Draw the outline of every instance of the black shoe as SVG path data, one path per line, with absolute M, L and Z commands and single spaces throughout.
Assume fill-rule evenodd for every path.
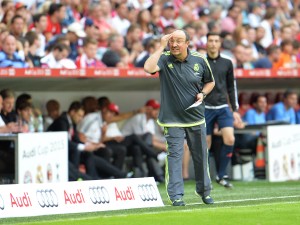
M 221 179 L 218 178 L 217 177 L 216 182 L 222 186 L 224 186 L 226 188 L 233 188 L 233 185 L 227 180 L 228 179 L 224 177 Z
M 199 197 L 201 197 L 201 198 L 203 202 L 203 203 L 208 204 L 214 204 L 214 201 L 212 197 L 208 195 L 208 196 L 203 197 L 196 191 L 195 190 L 195 194 Z
M 176 199 L 178 200 L 174 200 L 172 203 L 172 206 L 185 206 L 186 205 L 184 201 L 181 199 Z

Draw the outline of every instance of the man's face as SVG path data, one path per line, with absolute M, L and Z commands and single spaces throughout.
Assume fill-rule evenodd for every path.
M 32 108 L 30 107 L 26 107 L 25 109 L 19 110 L 18 111 L 19 116 L 23 119 L 22 120 L 26 121 L 28 123 L 30 122 L 30 118 L 32 114 Z
M 219 36 L 217 35 L 212 35 L 208 37 L 207 44 L 207 50 L 208 54 L 215 54 L 219 52 L 221 45 L 221 41 Z
M 89 59 L 94 59 L 96 58 L 97 50 L 97 45 L 91 43 L 89 44 L 88 45 L 84 47 L 84 51 L 88 58 Z
M 298 98 L 297 94 L 289 94 L 291 95 L 287 96 L 288 97 L 284 100 L 286 104 L 289 108 L 293 108 L 296 107 L 298 99 Z
M 266 97 L 262 96 L 260 97 L 259 97 L 256 104 L 255 105 L 256 110 L 259 112 L 265 112 L 267 108 L 267 101 Z
M 68 54 L 69 54 L 68 50 L 64 49 L 61 51 L 60 52 L 57 48 L 57 50 L 54 50 L 53 54 L 57 62 L 58 61 L 59 61 L 63 59 L 67 58 Z
M 17 47 L 15 38 L 14 37 L 10 35 L 11 36 L 9 36 L 6 38 L 2 47 L 4 52 L 10 56 L 12 56 L 14 52 L 15 52 Z
M 39 21 L 38 24 L 38 25 L 42 32 L 45 31 L 48 25 L 48 21 L 46 16 L 42 16 Z
M 17 18 L 11 26 L 11 29 L 13 33 L 17 35 L 21 35 L 23 32 L 25 24 L 23 19 L 21 18 Z
M 3 101 L 3 106 L 2 111 L 6 113 L 8 113 L 12 112 L 14 106 L 15 100 L 15 98 L 13 97 L 7 97 L 9 98 L 5 98 Z
M 103 120 L 106 121 L 110 121 L 113 117 L 115 114 L 115 113 L 109 110 L 106 110 L 102 112 Z
M 187 53 L 187 49 L 189 44 L 189 41 L 186 41 L 186 37 L 184 33 L 184 32 L 178 30 L 172 33 L 174 35 L 170 38 L 169 42 L 169 46 L 171 54 L 175 56 L 175 57 L 179 57 L 182 55 Z
M 70 113 L 70 116 L 72 120 L 73 123 L 76 124 L 81 123 L 79 122 L 83 119 L 84 115 L 84 110 L 82 109 L 80 109 L 76 111 L 74 110 L 73 109 Z

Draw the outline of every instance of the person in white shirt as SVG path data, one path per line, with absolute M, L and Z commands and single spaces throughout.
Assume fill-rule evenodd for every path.
M 122 134 L 117 124 L 118 123 L 111 123 L 106 126 L 106 131 L 104 136 L 102 140 L 106 146 L 113 148 L 117 147 L 122 148 L 126 150 L 128 155 L 133 157 L 133 169 L 136 177 L 142 177 L 146 176 L 146 172 L 144 170 L 143 165 L 143 155 L 145 155 L 147 162 L 150 157 L 156 160 L 157 156 L 157 152 L 150 146 L 145 143 L 140 136 L 133 134 L 125 136 Z M 107 107 L 106 114 L 106 119 L 111 119 L 114 115 L 119 114 L 119 108 L 115 103 L 110 103 Z M 155 179 L 160 182 L 164 180 L 162 172 L 161 174 L 155 174 Z
M 73 64 L 71 65 L 64 64 L 62 60 L 66 60 L 68 56 L 70 51 L 70 47 L 64 44 L 60 43 L 59 43 L 55 45 L 50 53 L 41 59 L 41 67 L 44 68 L 53 68 L 57 69 L 66 68 L 66 67 L 71 68 L 71 67 L 76 68 L 76 66 L 74 62 L 70 61 L 68 61 L 69 64 Z

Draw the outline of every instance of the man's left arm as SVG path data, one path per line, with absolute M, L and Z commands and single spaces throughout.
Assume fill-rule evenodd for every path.
M 227 88 L 229 99 L 233 112 L 237 112 L 237 111 L 239 107 L 237 95 L 237 91 L 236 80 L 235 81 L 233 66 L 231 61 L 229 61 L 229 66 L 227 70 L 226 81 Z
M 197 97 L 197 102 L 202 102 L 207 95 L 212 91 L 215 85 L 215 82 L 213 74 L 209 64 L 206 58 L 202 58 L 204 59 L 203 68 L 204 66 L 204 74 L 202 82 L 204 83 L 203 87 L 200 93 L 197 94 L 196 99 Z
M 234 72 L 233 65 L 231 61 L 229 61 L 229 66 L 227 71 L 226 82 L 229 99 L 233 113 L 234 121 L 236 121 L 236 125 L 237 124 L 243 123 L 240 114 L 238 113 L 239 103 L 238 105 L 237 89 L 236 80 L 234 76 Z

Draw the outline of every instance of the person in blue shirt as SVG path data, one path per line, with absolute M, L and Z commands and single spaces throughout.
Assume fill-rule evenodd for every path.
M 300 108 L 296 113 L 296 120 L 297 124 L 300 124 Z
M 287 90 L 286 92 L 285 90 L 283 97 L 283 101 L 276 104 L 270 109 L 267 115 L 267 121 L 272 121 L 270 120 L 277 121 L 283 121 L 292 124 L 296 124 L 296 114 L 294 108 L 296 107 L 297 103 L 298 97 L 296 92 L 292 90 Z
M 273 63 L 278 61 L 281 51 L 280 47 L 275 45 L 271 45 L 271 46 L 267 48 L 267 56 L 261 58 L 254 62 L 253 63 L 254 68 L 258 68 L 271 69 L 273 67 Z
M 247 111 L 243 117 L 243 122 L 244 120 L 245 125 L 253 125 L 266 123 L 266 113 L 265 113 L 267 109 L 267 98 L 262 94 L 258 94 L 258 95 L 254 97 L 252 105 L 252 108 L 251 108 Z M 257 140 L 260 134 L 259 132 L 254 131 L 253 133 L 241 134 L 236 134 L 235 137 L 236 141 L 235 142 L 235 149 L 250 149 L 252 150 L 252 154 L 255 155 L 256 151 Z
M 265 123 L 266 121 L 266 116 L 265 112 L 267 108 L 267 100 L 265 96 L 261 94 L 259 94 L 254 98 L 253 107 L 246 111 L 245 115 L 243 117 L 243 121 L 248 125 L 252 125 Z
M 0 52 L 0 68 L 5 68 L 9 67 L 18 68 L 26 68 L 28 67 L 27 63 L 23 60 L 21 59 L 20 55 L 16 52 L 17 46 L 17 42 L 14 36 L 13 35 L 9 35 L 3 40 L 3 44 L 2 46 L 3 50 L 1 51 Z

